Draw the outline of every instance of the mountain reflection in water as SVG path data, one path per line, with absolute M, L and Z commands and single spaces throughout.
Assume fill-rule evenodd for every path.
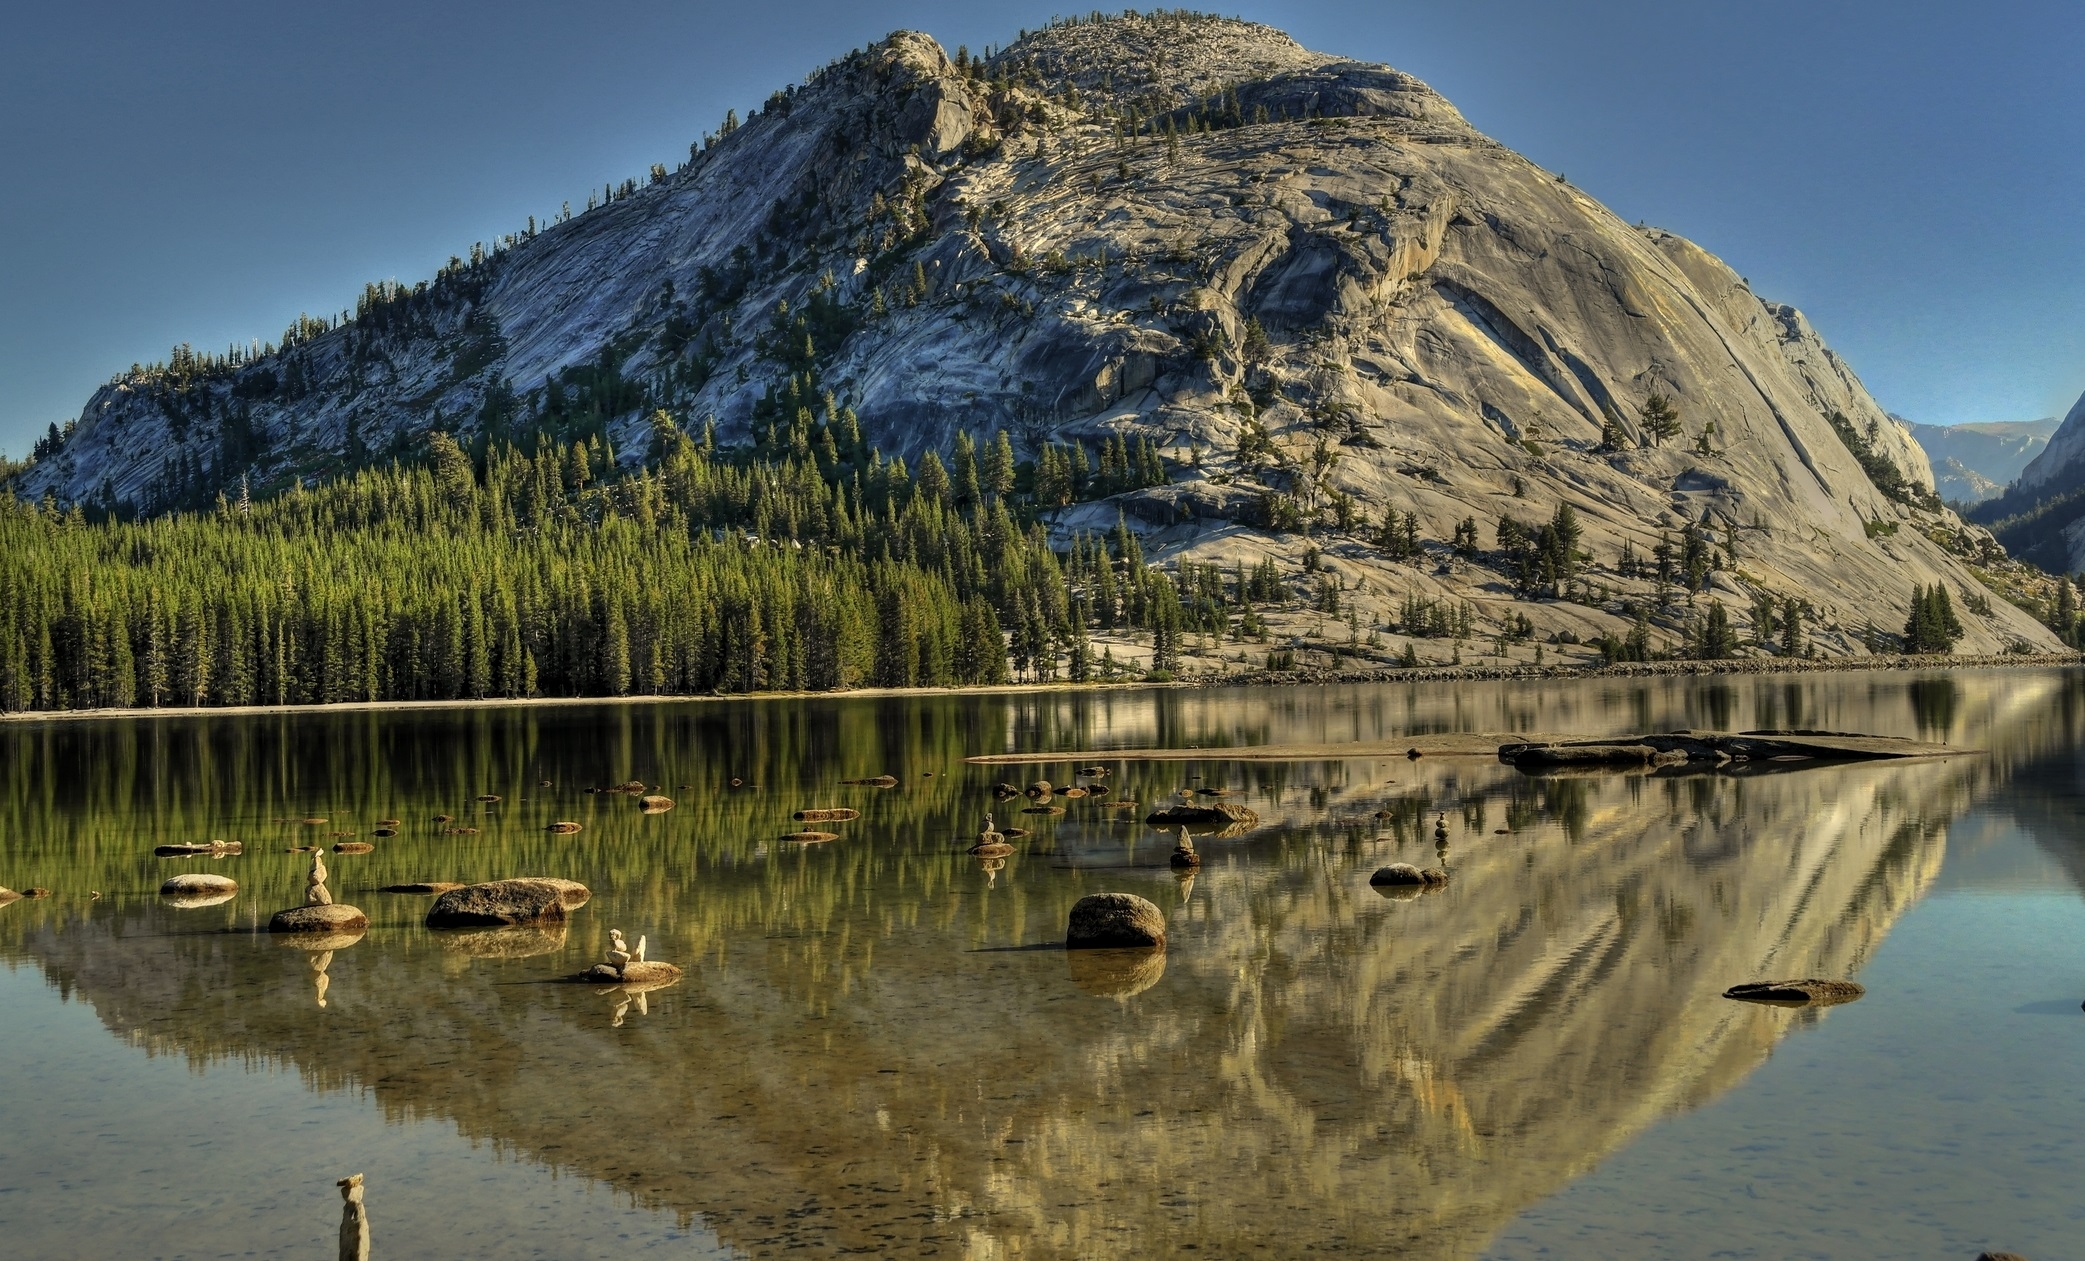
M 703 1224 L 730 1248 L 1047 1257 L 1201 1251 L 1471 1257 L 1505 1224 L 1659 1119 L 1730 1089 L 1794 1027 L 1829 1016 L 1723 1001 L 1728 984 L 1774 976 L 1851 976 L 1941 868 L 1947 825 L 1993 782 L 2077 742 L 2077 690 L 2069 675 L 1993 672 L 1958 676 L 1872 675 L 685 705 L 48 724 L 0 729 L 7 884 L 47 884 L 62 896 L 0 910 L 0 958 L 31 961 L 118 1035 L 202 1065 L 292 1065 L 312 1087 L 359 1087 L 394 1118 L 438 1117 L 470 1136 Z M 1620 731 L 1770 725 L 1832 727 L 1955 741 L 1988 754 L 1743 775 L 1529 777 L 1484 759 L 1118 764 L 1110 789 L 1151 806 L 1189 782 L 1231 788 L 1264 822 L 1240 838 L 1197 840 L 1205 865 L 1187 882 L 1166 868 L 1173 839 L 1089 798 L 1059 817 L 1020 816 L 1036 833 L 994 870 L 963 854 L 1005 768 L 964 766 L 964 754 L 1015 749 L 1304 743 L 1456 730 Z M 380 884 L 530 874 L 579 878 L 596 896 L 565 928 L 434 934 L 418 925 L 426 899 L 375 893 Z M 252 931 L 300 896 L 304 859 L 285 847 L 402 818 L 372 855 L 332 859 L 335 888 L 372 917 L 366 936 L 314 955 Z M 1143 893 L 1169 913 L 1166 955 L 1083 961 L 1047 948 L 1078 896 L 1107 888 Z M 614 926 L 688 974 L 645 995 L 543 983 L 598 959 Z M 1400 901 L 1366 882 L 1382 862 L 1435 863 L 1431 821 L 1447 815 L 1449 888 Z M 172 870 L 217 870 L 242 882 L 230 903 L 180 911 L 150 895 Z M 785 845 L 791 811 L 814 804 L 861 809 L 831 845 Z M 218 837 L 246 842 L 238 859 L 153 860 L 152 845 Z M 632 778 L 663 787 L 679 808 L 645 817 L 631 799 L 579 791 Z M 381 1236 L 438 1246 L 445 1224 L 383 1214 Z M 841 779 L 889 772 L 899 788 L 840 787 Z M 429 820 L 443 812 L 479 832 L 449 836 Z M 541 831 L 559 817 L 586 825 L 577 837 Z

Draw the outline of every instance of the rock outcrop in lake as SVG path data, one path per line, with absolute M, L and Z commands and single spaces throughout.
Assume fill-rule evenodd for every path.
M 1422 81 L 1390 67 L 1307 50 L 1275 29 L 1234 20 L 1167 14 L 1057 25 L 976 60 L 908 31 L 835 61 L 730 131 L 584 213 L 529 227 L 418 289 L 374 286 L 349 322 L 303 321 L 272 354 L 126 373 L 93 394 L 69 438 L 19 477 L 17 494 L 148 507 L 170 486 L 199 503 L 248 479 L 263 489 L 420 449 L 429 430 L 527 434 L 592 408 L 626 462 L 650 450 L 654 413 L 777 453 L 854 425 L 888 457 L 950 451 L 959 433 L 1009 433 L 1022 460 L 1134 452 L 1087 500 L 1051 514 L 1057 536 L 1129 519 L 1158 560 L 1233 563 L 1321 548 L 1330 577 L 1369 584 L 1373 601 L 1466 601 L 1488 621 L 1523 612 L 1544 633 L 1627 635 L 1634 604 L 1659 588 L 1652 553 L 1691 534 L 1721 562 L 1705 594 L 1745 619 L 1757 599 L 1808 601 L 1810 639 L 1826 654 L 1859 652 L 1865 626 L 1898 627 L 1915 586 L 1981 590 L 1966 564 L 2003 565 L 1992 539 L 1939 505 L 1925 456 L 1804 318 L 1686 239 L 1629 219 L 1482 134 Z M 1597 600 L 1533 603 L 1470 555 L 1507 516 L 1530 524 L 1574 510 Z M 1965 620 L 1964 651 L 2053 645 L 2046 630 L 2002 599 Z
M 576 881 L 547 878 L 515 878 L 465 886 L 443 891 L 427 912 L 426 923 L 430 928 L 479 928 L 561 921 L 571 908 L 585 904 L 591 893 Z

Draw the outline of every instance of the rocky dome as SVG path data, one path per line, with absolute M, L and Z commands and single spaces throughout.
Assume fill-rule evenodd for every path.
M 1326 571 L 1377 615 L 1408 598 L 1468 603 L 1482 629 L 1524 614 L 1543 632 L 1621 636 L 1660 583 L 1646 573 L 1654 551 L 1692 531 L 1724 561 L 1705 593 L 1745 628 L 1761 600 L 1807 600 L 1811 641 L 1825 654 L 1860 652 L 1865 627 L 1898 628 L 1914 587 L 1944 583 L 1970 604 L 1961 651 L 2055 645 L 2047 630 L 2003 599 L 1984 604 L 1966 563 L 2003 564 L 1992 538 L 1939 505 L 1925 456 L 1796 310 L 1757 295 L 1725 263 L 1673 233 L 1630 223 L 1566 181 L 1478 133 L 1425 83 L 1391 68 L 1312 53 L 1271 27 L 1170 13 L 1057 25 L 979 60 L 907 31 L 834 62 L 648 184 L 626 183 L 604 206 L 512 237 L 418 293 L 373 290 L 360 317 L 243 364 L 128 374 L 94 394 L 67 444 L 19 477 L 18 494 L 150 505 L 159 486 L 273 486 L 417 446 L 429 430 L 553 431 L 577 398 L 608 409 L 617 452 L 642 460 L 654 412 L 749 443 L 782 401 L 815 414 L 850 406 L 885 457 L 948 449 L 958 431 L 1008 430 L 1025 460 L 1054 444 L 1152 440 L 1170 481 L 1053 512 L 1056 535 L 1132 522 L 1153 559 L 1245 564 L 1322 548 Z M 1579 516 L 1588 595 L 1571 601 L 1531 602 L 1447 542 L 1466 519 L 1488 549 L 1500 518 L 1541 522 L 1565 504 Z M 1384 513 L 1408 514 L 1420 554 L 1391 561 L 1370 540 Z M 1654 396 L 1677 408 L 1676 430 L 1657 439 L 1643 417 Z

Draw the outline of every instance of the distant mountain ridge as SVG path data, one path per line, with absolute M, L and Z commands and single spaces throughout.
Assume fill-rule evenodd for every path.
M 124 511 L 207 506 L 218 494 L 265 493 L 387 459 L 416 457 L 437 429 L 472 445 L 606 439 L 625 469 L 645 461 L 660 417 L 759 459 L 813 459 L 841 428 L 915 465 L 965 434 L 1009 433 L 1054 538 L 1131 521 L 1157 560 L 1223 565 L 1274 556 L 1357 595 L 1326 605 L 1387 620 L 1416 600 L 1470 608 L 1483 637 L 1528 625 L 1567 644 L 1649 628 L 1671 643 L 1716 604 L 1755 639 L 1772 643 L 1773 609 L 1800 602 L 1817 651 L 1856 654 L 1899 625 L 1915 590 L 1945 583 L 1965 605 L 1984 606 L 1977 576 L 2005 563 L 1992 539 L 1939 504 L 1926 454 L 1794 308 L 1760 298 L 1725 264 L 1676 234 L 1632 225 L 1563 180 L 1478 132 L 1424 82 L 1391 68 L 1312 52 L 1265 25 L 1172 13 L 1057 24 L 980 59 L 907 31 L 836 61 L 649 178 L 610 187 L 599 206 L 476 249 L 423 285 L 371 285 L 349 319 L 305 320 L 258 355 L 176 356 L 97 389 L 73 429 L 14 480 L 17 494 Z M 2001 599 L 1965 619 L 1965 652 L 2056 642 L 2028 613 Z M 1139 451 L 1137 478 L 1071 478 L 1092 452 Z M 1544 561 L 1526 540 L 1567 507 L 1579 536 Z
M 1978 505 L 1969 514 L 1978 522 L 1990 526 L 2003 545 L 2023 558 L 2053 573 L 2074 573 L 2085 569 L 2085 397 L 2078 399 L 2045 444 L 2001 495 Z
M 1901 420 L 1927 455 L 1939 495 L 1951 503 L 1974 504 L 1999 496 L 2047 444 L 2060 422 L 2054 417 L 2022 422 L 1978 422 L 1955 425 L 1922 424 Z

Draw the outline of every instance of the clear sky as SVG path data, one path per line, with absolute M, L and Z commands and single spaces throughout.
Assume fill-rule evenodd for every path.
M 47 423 L 74 415 L 97 383 L 184 340 L 202 349 L 278 335 L 297 314 L 349 308 L 365 280 L 427 278 L 444 259 L 661 162 L 672 164 L 732 106 L 743 112 L 816 65 L 903 26 L 980 50 L 1066 9 L 994 0 L 796 0 L 330 4 L 74 0 L 13 11 L 0 58 L 0 449 L 19 456 Z M 1281 26 L 1311 48 L 1391 64 L 1427 79 L 1479 126 L 1620 212 L 1684 234 L 1725 258 L 1765 296 L 1800 305 L 1888 409 L 1935 423 L 2061 415 L 2085 387 L 2085 95 L 2076 84 L 2085 8 L 2072 0 L 1907 5 L 1896 0 L 1374 0 L 1252 0 L 1237 15 Z

